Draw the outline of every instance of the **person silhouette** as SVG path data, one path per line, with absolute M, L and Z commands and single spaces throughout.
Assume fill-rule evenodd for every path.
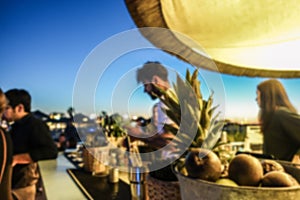
M 295 108 L 292 104 L 289 99 L 286 91 L 282 83 L 275 79 L 270 79 L 260 83 L 257 87 L 256 93 L 257 95 L 256 100 L 259 107 L 259 120 L 261 124 L 261 130 L 264 136 L 263 143 L 263 153 L 273 155 L 278 159 L 283 160 L 292 161 L 294 156 L 300 148 L 300 117 Z
M 9 132 L 11 136 L 13 144 L 13 159 L 12 164 L 13 168 L 12 179 L 12 191 L 14 196 L 18 199 L 29 199 L 27 200 L 35 199 L 36 193 L 36 185 L 41 175 L 40 175 L 38 167 L 38 161 L 49 159 L 56 159 L 58 152 L 54 141 L 51 136 L 48 126 L 41 120 L 33 116 L 30 110 L 31 108 L 31 96 L 25 89 L 10 89 L 5 94 L 9 102 L 8 106 L 4 113 L 6 119 L 12 124 Z

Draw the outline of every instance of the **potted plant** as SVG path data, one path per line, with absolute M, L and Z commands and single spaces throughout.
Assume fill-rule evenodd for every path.
M 102 111 L 102 116 L 100 116 L 100 124 L 99 124 L 102 129 L 103 133 L 104 131 L 105 136 L 108 141 L 109 142 L 116 147 L 117 147 L 121 144 L 120 143 L 126 135 L 126 131 L 124 128 L 124 124 L 126 123 L 121 115 L 117 113 L 115 113 L 109 116 L 106 112 Z

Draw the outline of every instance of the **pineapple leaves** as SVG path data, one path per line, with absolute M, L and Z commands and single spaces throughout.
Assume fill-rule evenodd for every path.
M 224 127 L 224 123 L 220 121 L 217 121 L 211 124 L 213 125 L 210 128 L 208 136 L 207 136 L 203 142 L 202 147 L 202 148 L 209 149 L 213 149 L 215 145 L 216 145 L 218 141 L 221 136 L 222 130 L 223 125 Z
M 158 98 L 166 105 L 166 109 L 164 111 L 169 118 L 175 123 L 173 124 L 165 124 L 164 128 L 176 135 L 173 141 L 177 146 L 178 148 L 182 148 L 193 147 L 213 148 L 218 141 L 221 135 L 221 130 L 224 125 L 225 124 L 217 120 L 220 113 L 214 116 L 214 113 L 218 106 L 213 106 L 213 96 L 214 92 L 211 93 L 207 100 L 203 99 L 200 87 L 201 83 L 198 79 L 199 70 L 197 69 L 191 74 L 187 68 L 185 80 L 183 80 L 177 73 L 176 83 L 173 83 L 173 90 L 161 91 L 163 95 Z

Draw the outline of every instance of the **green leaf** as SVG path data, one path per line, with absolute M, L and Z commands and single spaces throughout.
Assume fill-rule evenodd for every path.
M 187 79 L 190 83 L 191 80 L 191 77 L 190 72 L 187 68 L 186 73 L 186 81 Z
M 208 149 L 212 149 L 217 143 L 221 136 L 222 130 L 223 125 L 224 127 L 224 122 L 220 121 L 219 122 L 215 121 L 210 128 L 209 131 L 208 135 L 203 142 L 202 147 Z

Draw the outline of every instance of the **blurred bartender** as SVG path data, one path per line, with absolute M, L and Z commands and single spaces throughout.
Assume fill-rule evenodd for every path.
M 171 124 L 172 122 L 164 112 L 163 110 L 165 106 L 160 100 L 153 108 L 153 114 L 152 118 L 151 123 L 146 126 L 150 127 L 145 131 L 139 126 L 132 128 L 127 128 L 130 135 L 138 138 L 154 148 L 158 149 L 163 147 L 173 138 L 173 134 L 165 131 L 164 128 L 164 124 Z M 146 62 L 143 67 L 137 70 L 137 82 L 144 84 L 144 92 L 148 94 L 152 100 L 155 100 L 163 94 L 155 87 L 159 87 L 162 90 L 166 91 L 170 89 L 170 86 L 168 78 L 168 72 L 166 68 L 162 64 L 158 62 Z

